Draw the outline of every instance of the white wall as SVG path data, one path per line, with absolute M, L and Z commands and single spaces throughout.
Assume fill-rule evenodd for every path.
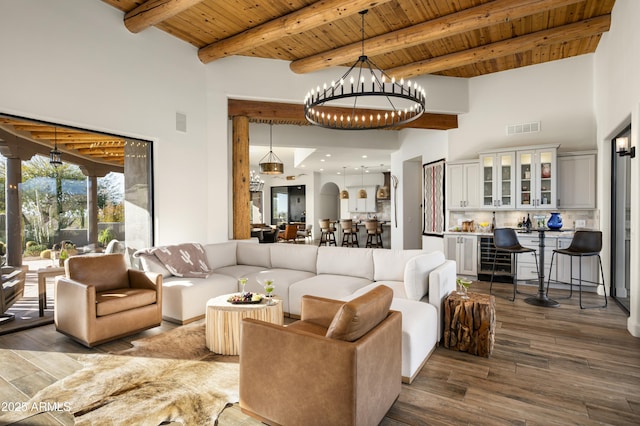
M 422 164 L 424 164 L 447 157 L 448 151 L 448 131 L 423 131 L 412 129 L 400 131 L 400 139 L 401 149 L 391 155 L 391 162 L 392 174 L 398 178 L 398 186 L 397 191 L 392 189 L 392 206 L 397 202 L 397 228 L 395 217 L 394 208 L 392 207 L 391 243 L 393 247 L 400 248 L 405 246 L 404 239 L 404 223 L 402 219 L 405 215 L 404 206 L 412 202 L 404 199 L 404 185 L 416 185 L 415 179 L 405 177 L 403 163 L 419 158 Z M 423 250 L 431 251 L 444 249 L 442 238 L 422 236 L 422 246 Z M 422 185 L 421 176 L 417 185 Z M 423 219 L 419 217 L 420 223 Z
M 610 221 L 610 200 L 609 187 L 611 174 L 609 149 L 611 140 L 625 125 L 632 123 L 632 145 L 638 147 L 640 139 L 640 79 L 636 78 L 640 70 L 640 32 L 637 21 L 640 16 L 640 2 L 633 0 L 617 0 L 612 13 L 612 22 L 610 31 L 603 35 L 595 55 L 595 109 L 598 123 L 597 138 L 599 153 L 598 176 L 599 195 L 598 199 L 601 212 L 601 228 L 607 231 Z M 640 236 L 638 227 L 640 223 L 640 188 L 639 153 L 631 162 L 631 216 L 630 220 L 631 232 L 631 245 L 630 296 L 631 312 L 627 326 L 630 333 L 640 338 L 640 264 L 636 261 L 640 252 Z M 609 232 L 604 232 L 603 262 L 605 262 L 605 275 L 609 267 Z
M 155 29 L 136 35 L 129 32 L 122 23 L 123 13 L 99 1 L 65 0 L 25 0 L 19 2 L 3 1 L 0 6 L 0 50 L 2 54 L 0 70 L 0 112 L 154 141 L 154 188 L 156 244 L 189 240 L 200 241 L 205 239 L 208 220 L 212 219 L 205 206 L 208 180 L 203 172 L 207 169 L 209 156 L 206 133 L 205 67 L 197 60 L 195 49 Z M 175 115 L 178 111 L 187 114 L 188 133 L 175 132 Z
M 476 77 L 469 80 L 469 113 L 459 115 L 459 129 L 449 130 L 449 161 L 476 158 L 480 151 L 494 148 L 523 146 L 535 144 L 560 143 L 560 149 L 566 151 L 596 148 L 596 125 L 593 101 L 593 55 L 583 55 L 578 57 Z M 541 132 L 535 133 L 507 136 L 506 125 L 541 121 Z

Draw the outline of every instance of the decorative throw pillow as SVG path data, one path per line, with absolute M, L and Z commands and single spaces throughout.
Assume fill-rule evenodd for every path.
M 326 337 L 353 342 L 357 340 L 375 327 L 388 316 L 390 307 L 393 297 L 393 290 L 386 286 L 380 285 L 363 295 L 344 304 L 338 311 L 334 317 L 332 322 L 327 330 Z
M 186 243 L 184 244 L 163 246 L 152 249 L 151 253 L 157 257 L 174 276 L 193 278 L 207 278 L 212 272 L 207 262 L 204 247 L 198 243 Z

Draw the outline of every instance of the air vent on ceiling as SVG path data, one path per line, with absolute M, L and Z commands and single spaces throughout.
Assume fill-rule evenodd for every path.
M 513 135 L 539 132 L 541 129 L 541 125 L 539 121 L 535 122 L 509 125 L 506 127 L 507 135 Z

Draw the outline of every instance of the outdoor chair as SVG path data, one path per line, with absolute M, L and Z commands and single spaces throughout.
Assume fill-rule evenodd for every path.
M 25 273 L 21 268 L 6 267 L 2 267 L 1 271 L 0 311 L 0 324 L 15 319 L 15 315 L 6 313 L 7 310 L 24 295 Z

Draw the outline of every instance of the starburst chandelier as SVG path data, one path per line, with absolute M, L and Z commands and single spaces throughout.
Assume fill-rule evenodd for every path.
M 310 90 L 304 98 L 304 111 L 307 121 L 314 125 L 332 129 L 357 130 L 379 129 L 406 124 L 418 118 L 424 113 L 426 104 L 426 94 L 422 87 L 415 83 L 401 79 L 399 82 L 390 77 L 373 63 L 364 53 L 365 32 L 364 27 L 364 17 L 368 10 L 360 11 L 362 18 L 362 54 L 346 73 L 338 80 Z M 363 108 L 358 102 L 367 97 L 383 109 L 375 111 L 370 108 Z M 338 112 L 340 102 L 343 102 L 343 112 Z M 345 102 L 353 103 L 349 107 L 344 107 Z

